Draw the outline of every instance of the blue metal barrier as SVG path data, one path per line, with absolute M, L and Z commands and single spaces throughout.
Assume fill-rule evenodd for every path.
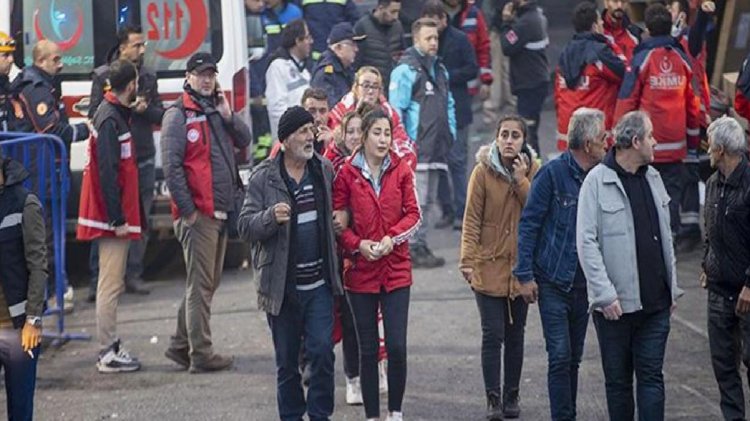
M 30 176 L 23 185 L 36 194 L 43 205 L 47 217 L 51 216 L 53 229 L 54 271 L 55 288 L 56 306 L 46 310 L 45 315 L 57 315 L 56 331 L 43 330 L 44 336 L 53 339 L 52 345 L 60 345 L 70 339 L 89 340 L 92 336 L 82 333 L 67 333 L 64 328 L 64 294 L 68 285 L 65 267 L 66 259 L 65 255 L 66 233 L 65 229 L 68 193 L 70 189 L 69 180 L 68 153 L 64 144 L 58 136 L 23 133 L 0 132 L 0 148 L 4 155 L 19 161 L 29 170 Z M 47 290 L 46 298 L 50 296 Z

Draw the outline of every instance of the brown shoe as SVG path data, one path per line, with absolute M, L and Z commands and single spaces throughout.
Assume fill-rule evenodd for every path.
M 188 349 L 175 349 L 170 347 L 165 351 L 164 356 L 169 359 L 186 369 L 190 366 L 190 361 L 188 353 Z
M 219 354 L 215 354 L 207 359 L 207 361 L 201 364 L 192 363 L 189 368 L 189 372 L 194 374 L 197 373 L 203 373 L 210 372 L 219 371 L 227 369 L 231 367 L 233 363 L 233 357 L 226 357 Z

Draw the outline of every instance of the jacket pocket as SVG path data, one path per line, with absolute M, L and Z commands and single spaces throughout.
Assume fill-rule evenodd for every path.
M 496 224 L 482 224 L 480 232 L 480 258 L 485 259 L 491 259 L 498 254 L 501 238 L 501 230 Z
M 626 233 L 625 203 L 620 200 L 603 200 L 601 203 L 602 215 L 601 228 L 602 236 L 624 236 Z

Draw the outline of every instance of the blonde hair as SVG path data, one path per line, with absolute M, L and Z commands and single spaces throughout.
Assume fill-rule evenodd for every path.
M 383 80 L 382 76 L 379 70 L 372 66 L 363 66 L 356 72 L 354 80 L 355 83 L 352 86 L 352 92 L 354 92 L 355 88 L 359 83 L 360 77 L 367 73 L 374 74 L 382 85 Z

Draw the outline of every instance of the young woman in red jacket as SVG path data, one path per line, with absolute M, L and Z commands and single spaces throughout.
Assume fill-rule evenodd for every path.
M 351 215 L 350 225 L 339 237 L 339 243 L 353 263 L 344 270 L 344 281 L 356 326 L 360 351 L 360 376 L 366 419 L 379 419 L 378 368 L 378 330 L 377 317 L 378 305 L 382 309 L 388 358 L 389 420 L 402 420 L 401 408 L 406 382 L 406 334 L 410 288 L 413 276 L 407 240 L 417 231 L 421 218 L 414 185 L 414 176 L 408 164 L 392 151 L 391 120 L 380 108 L 362 117 L 363 144 L 341 168 L 334 183 L 333 204 L 335 210 L 348 209 Z

